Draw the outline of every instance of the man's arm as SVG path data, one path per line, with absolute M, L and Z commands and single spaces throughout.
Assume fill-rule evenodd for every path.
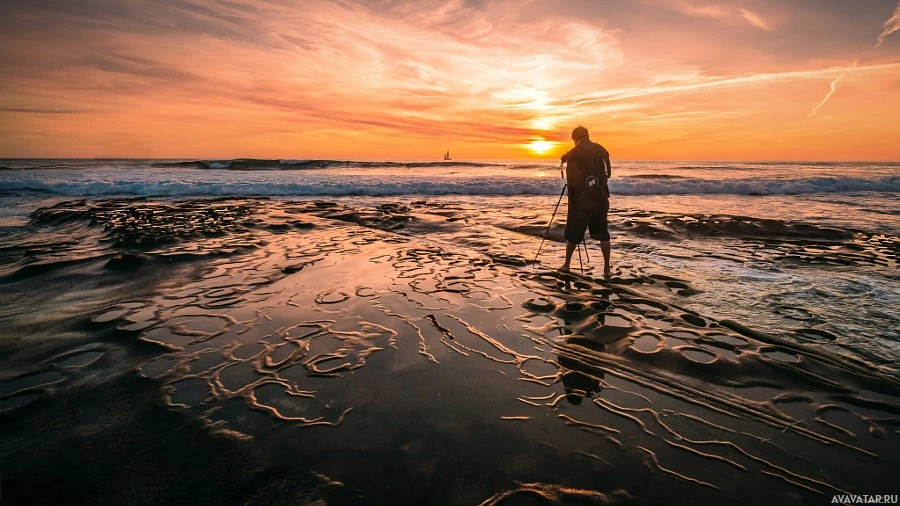
M 604 154 L 604 160 L 606 167 L 606 176 L 608 180 L 611 176 L 611 165 L 609 157 L 607 152 L 607 154 Z

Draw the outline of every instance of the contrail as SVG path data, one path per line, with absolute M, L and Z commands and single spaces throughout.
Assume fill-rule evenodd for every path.
M 876 39 L 875 48 L 879 47 L 884 41 L 889 36 L 900 29 L 900 1 L 894 11 L 892 17 L 883 24 L 883 29 Z M 844 73 L 839 76 L 830 83 L 830 89 L 821 102 L 814 107 L 806 119 L 812 118 L 817 112 L 830 98 L 835 92 L 838 83 L 848 74 L 851 69 L 847 69 Z M 852 67 L 856 67 L 858 60 L 853 62 Z
M 853 69 L 864 71 L 878 71 L 900 69 L 900 62 L 858 66 L 855 61 L 853 67 L 838 66 L 821 69 L 758 74 L 752 74 L 727 77 L 703 77 L 695 79 L 689 83 L 680 83 L 642 87 L 612 88 L 585 94 L 570 96 L 549 103 L 552 107 L 567 110 L 574 108 L 597 104 L 605 105 L 629 101 L 648 96 L 675 94 L 722 87 L 750 85 L 760 83 L 820 79 L 834 75 L 838 71 L 848 72 Z M 630 105 L 620 105 L 621 109 L 629 109 Z
M 883 26 L 883 31 L 877 36 L 875 47 L 879 47 L 889 35 L 899 30 L 900 30 L 900 4 L 899 2 L 893 13 L 892 17 L 885 22 Z
M 858 60 L 853 62 L 852 67 L 848 69 L 842 74 L 833 80 L 832 80 L 830 84 L 830 88 L 828 92 L 822 100 L 815 106 L 807 117 L 807 120 L 813 117 L 817 112 L 830 98 L 835 92 L 838 84 L 850 71 L 854 67 L 856 67 Z

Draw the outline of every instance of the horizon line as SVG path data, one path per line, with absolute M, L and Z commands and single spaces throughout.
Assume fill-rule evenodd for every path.
M 41 157 L 37 156 L 19 157 L 0 156 L 0 160 L 134 160 L 223 161 L 249 160 L 268 161 L 323 161 L 346 162 L 431 162 L 452 164 L 452 162 L 507 161 L 557 162 L 560 158 L 456 158 L 449 160 L 445 160 L 437 158 L 362 158 L 286 157 L 262 158 L 245 156 L 231 157 L 146 157 L 134 156 L 112 157 L 108 156 L 98 157 Z M 612 160 L 623 162 L 733 162 L 756 163 L 893 163 L 900 164 L 900 160 L 884 159 L 738 159 L 715 158 L 705 159 L 673 158 L 625 158 Z

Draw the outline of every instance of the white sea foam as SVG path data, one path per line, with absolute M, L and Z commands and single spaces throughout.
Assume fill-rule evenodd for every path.
M 697 194 L 773 195 L 807 194 L 845 192 L 900 192 L 900 176 L 885 176 L 871 178 L 849 177 L 816 177 L 789 179 L 777 178 L 707 179 L 662 179 L 628 178 L 614 179 L 609 182 L 612 193 L 634 195 Z
M 131 171 L 110 171 L 93 175 L 81 172 L 6 171 L 0 179 L 0 192 L 35 191 L 51 194 L 77 197 L 117 195 L 164 196 L 206 196 L 229 195 L 254 196 L 344 196 L 357 195 L 380 196 L 425 195 L 551 195 L 560 193 L 561 181 L 553 177 L 515 177 L 511 176 L 463 177 L 390 176 L 382 175 L 375 177 L 340 174 L 269 173 L 256 176 L 224 171 L 214 178 L 209 173 L 177 171 L 146 173 L 137 176 Z M 781 195 L 868 192 L 900 192 L 900 176 L 858 177 L 758 178 L 712 179 L 687 178 L 669 179 L 635 178 L 626 176 L 610 179 L 609 186 L 613 195 L 692 195 L 715 194 L 750 195 Z

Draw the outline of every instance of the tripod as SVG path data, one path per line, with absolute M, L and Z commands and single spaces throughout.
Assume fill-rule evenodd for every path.
M 554 210 L 543 237 L 533 263 L 536 264 L 541 251 L 543 245 L 548 235 L 554 218 L 557 212 L 562 199 L 565 193 L 567 188 L 567 184 L 564 184 L 557 203 Z
M 554 218 L 557 213 L 562 199 L 567 189 L 567 184 L 564 184 L 558 200 L 541 242 L 533 263 L 536 264 L 543 245 L 549 233 Z M 579 268 L 583 275 L 584 272 L 581 255 L 581 250 L 582 244 L 584 245 L 585 255 L 588 263 L 590 261 L 585 240 L 582 237 L 582 242 L 577 244 L 579 259 Z

